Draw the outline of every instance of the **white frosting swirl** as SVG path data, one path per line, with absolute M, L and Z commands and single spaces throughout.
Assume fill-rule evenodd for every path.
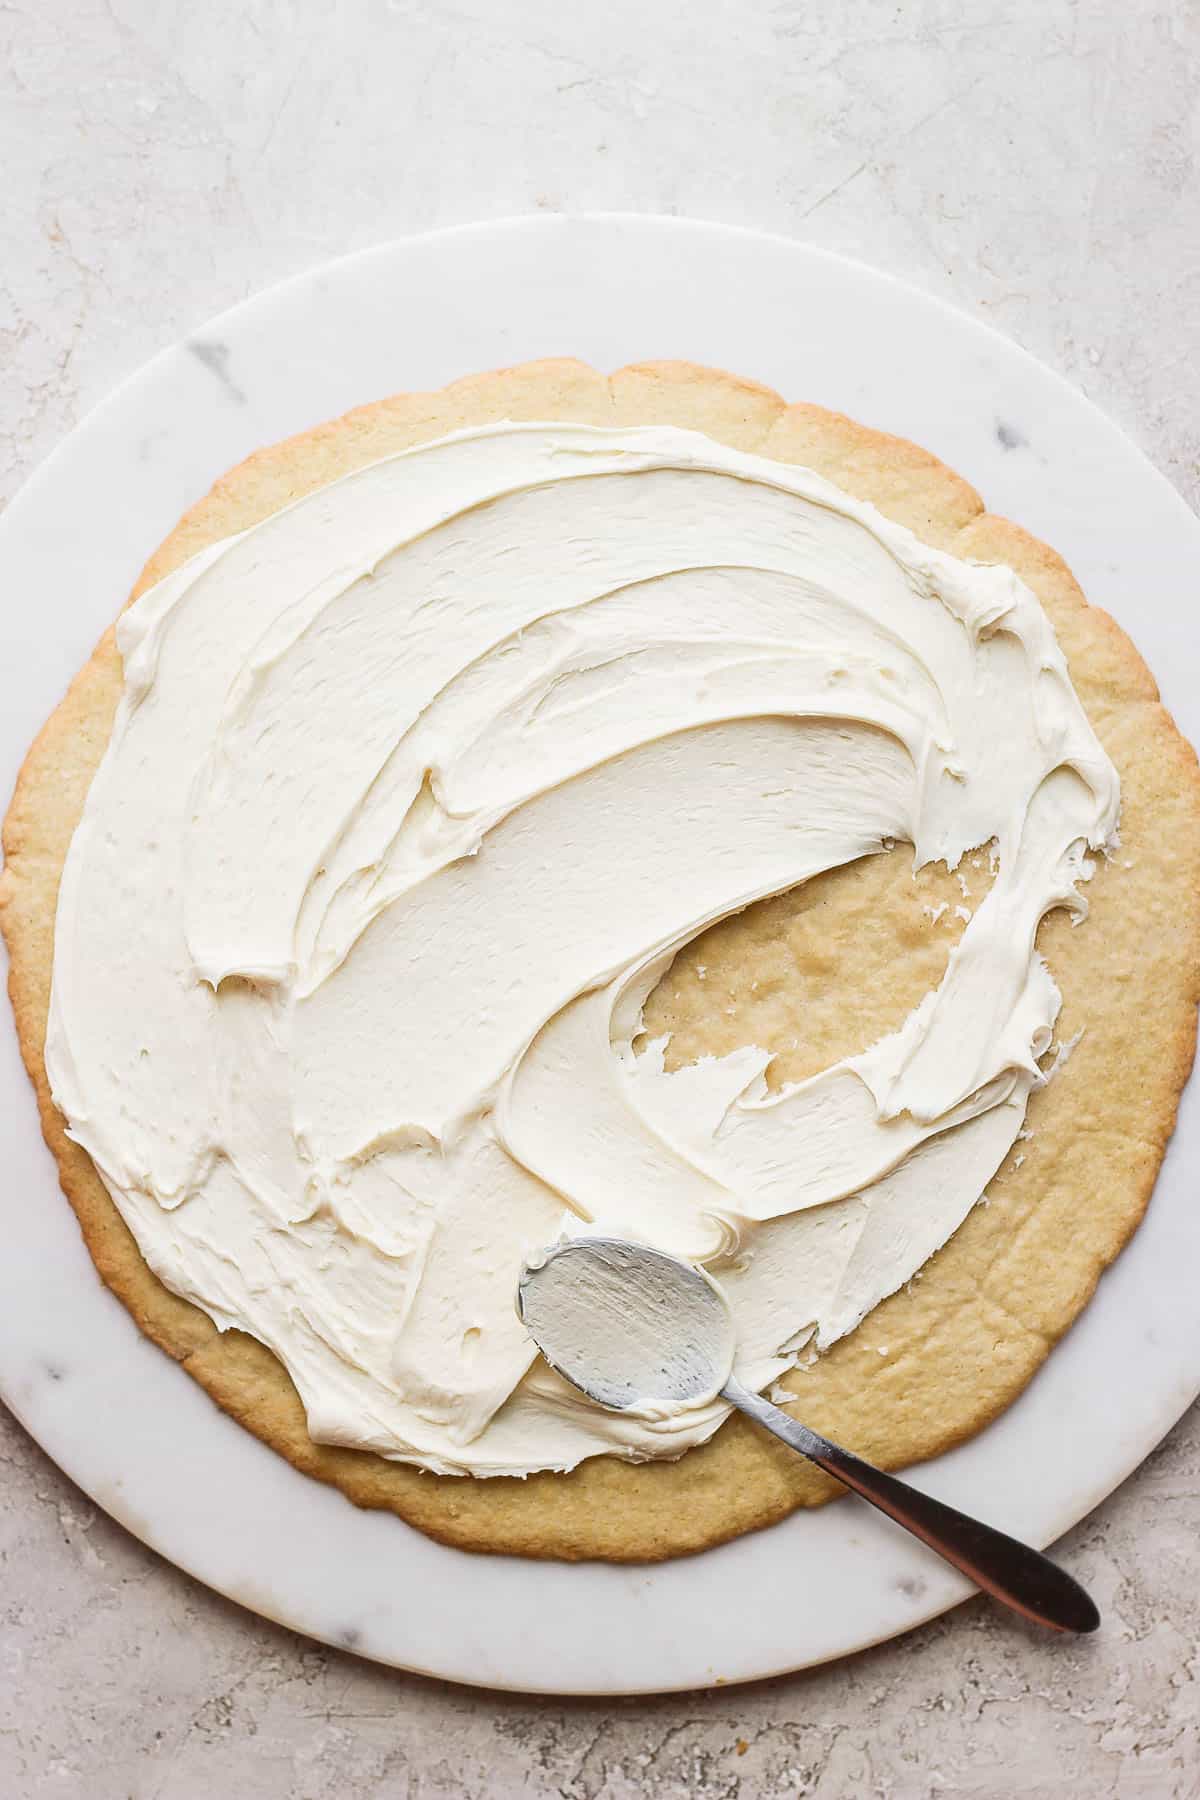
M 522 1257 L 590 1221 L 715 1267 L 738 1324 L 740 1376 L 761 1389 L 811 1340 L 827 1346 L 911 1275 L 960 1223 L 1012 1144 L 1059 1006 L 1033 940 L 1053 905 L 1081 906 L 1074 885 L 1117 826 L 1118 782 L 1081 709 L 1044 612 L 1015 574 L 940 554 L 819 477 L 676 430 L 504 425 L 459 434 L 367 467 L 204 553 L 142 597 L 119 623 L 126 689 L 63 874 L 46 1060 L 55 1097 L 158 1276 L 218 1322 L 252 1332 L 287 1364 L 316 1438 L 478 1476 L 568 1467 L 595 1452 L 668 1457 L 710 1436 L 728 1409 L 717 1401 L 656 1421 L 600 1413 L 533 1358 L 513 1305 Z M 661 1043 L 634 1055 L 642 1003 L 677 948 L 714 920 L 901 838 L 924 864 L 994 840 L 999 870 L 941 981 L 895 1034 L 809 1080 L 769 1093 L 758 1048 L 664 1073 Z

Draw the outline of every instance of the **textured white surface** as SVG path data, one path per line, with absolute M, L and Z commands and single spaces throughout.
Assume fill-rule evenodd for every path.
M 7 193 L 2 285 L 4 492 L 115 379 L 217 307 L 322 256 L 415 227 L 536 206 L 671 208 L 778 227 L 867 257 L 998 322 L 1105 404 L 1194 499 L 1197 437 L 1187 365 L 1195 355 L 1195 25 L 1143 9 L 843 8 L 628 7 L 344 10 L 336 27 L 271 8 L 69 10 L 0 13 L 8 85 L 0 127 Z M 968 1793 L 1193 1794 L 1199 1780 L 1194 1542 L 1200 1458 L 1194 1419 L 1078 1534 L 1071 1560 L 1112 1618 L 1101 1643 L 1049 1646 L 973 1607 L 895 1646 L 812 1677 L 694 1700 L 559 1706 L 459 1693 L 378 1672 L 254 1622 L 165 1568 L 83 1504 L 10 1426 L 13 1472 L 1 1500 L 5 1562 L 0 1792 L 119 1796 L 526 1793 L 576 1796 Z

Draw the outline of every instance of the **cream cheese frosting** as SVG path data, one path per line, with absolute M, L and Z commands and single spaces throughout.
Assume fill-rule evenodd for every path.
M 674 1456 L 709 1437 L 729 1411 L 720 1399 L 654 1419 L 604 1413 L 537 1360 L 513 1304 L 523 1259 L 559 1237 L 602 1228 L 703 1264 L 718 1281 L 737 1324 L 739 1379 L 766 1389 L 810 1346 L 825 1349 L 914 1274 L 974 1206 L 1018 1134 L 1060 1004 L 1034 935 L 1051 907 L 1082 909 L 1089 851 L 1114 842 L 1120 795 L 1039 602 L 1012 571 L 948 557 L 817 476 L 675 429 L 505 424 L 456 434 L 366 467 L 198 556 L 130 606 L 117 627 L 126 680 L 111 739 L 71 845 L 60 891 L 46 1062 L 54 1096 L 157 1276 L 217 1322 L 253 1333 L 285 1363 L 315 1437 L 450 1473 L 496 1475 L 569 1468 L 590 1455 Z M 722 916 L 902 839 L 922 866 L 991 843 L 997 872 L 934 989 L 895 1033 L 806 1081 L 769 1089 L 767 1052 L 753 1046 L 667 1073 L 662 1040 L 636 1050 L 644 1001 L 680 946 Z

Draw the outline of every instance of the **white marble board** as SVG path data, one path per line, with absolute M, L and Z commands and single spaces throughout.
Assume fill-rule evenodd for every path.
M 577 354 L 602 367 L 668 354 L 727 367 L 925 443 L 979 486 L 991 508 L 1012 516 L 1062 551 L 1089 593 L 1135 636 L 1185 730 L 1200 735 L 1200 651 L 1193 611 L 1200 524 L 1126 437 L 1060 379 L 980 324 L 861 266 L 764 234 L 644 216 L 542 216 L 413 238 L 328 265 L 238 307 L 153 362 L 87 419 L 37 473 L 0 522 L 0 787 L 6 790 L 29 740 L 122 600 L 147 553 L 217 475 L 257 446 L 393 390 L 436 386 L 465 372 L 550 354 Z M 47 1451 L 100 1505 L 167 1558 L 260 1613 L 378 1660 L 463 1681 L 550 1693 L 632 1693 L 742 1680 L 802 1667 L 895 1634 L 961 1600 L 967 1586 L 893 1528 L 850 1501 L 710 1553 L 652 1569 L 543 1565 L 454 1553 L 305 1479 L 221 1415 L 180 1370 L 145 1341 L 96 1278 L 55 1180 L 11 1034 L 0 1032 L 0 1135 L 7 1179 L 0 1190 L 0 1393 Z M 920 1484 L 1042 1545 L 1051 1542 L 1133 1470 L 1200 1390 L 1200 1313 L 1194 1301 L 1200 1234 L 1194 1175 L 1200 1148 L 1200 1101 L 1191 1089 L 1147 1220 L 1081 1320 L 1012 1410 L 972 1443 L 918 1472 Z

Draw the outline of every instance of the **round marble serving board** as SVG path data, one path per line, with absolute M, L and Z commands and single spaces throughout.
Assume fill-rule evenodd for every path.
M 1127 438 L 1057 377 L 988 328 L 866 268 L 782 239 L 706 224 L 635 216 L 538 217 L 457 229 L 382 247 L 321 268 L 241 305 L 160 356 L 88 417 L 36 474 L 0 522 L 0 795 L 6 795 L 28 742 L 122 601 L 147 554 L 213 479 L 256 447 L 392 391 L 436 387 L 465 373 L 552 354 L 575 354 L 602 368 L 667 355 L 724 367 L 921 442 L 970 479 L 988 502 L 1061 550 L 1088 592 L 1135 636 L 1185 731 L 1200 736 L 1200 640 L 1194 616 L 1200 524 Z M 466 1682 L 559 1694 L 647 1692 L 753 1679 L 803 1667 L 894 1635 L 962 1600 L 968 1585 L 869 1509 L 848 1500 L 697 1557 L 653 1568 L 540 1564 L 456 1553 L 305 1478 L 218 1412 L 198 1386 L 146 1341 L 96 1278 L 44 1147 L 12 1033 L 0 1029 L 0 1393 L 44 1448 L 95 1501 L 158 1552 L 243 1605 L 312 1636 L 394 1665 Z M 1044 1546 L 1108 1494 L 1146 1455 L 1200 1389 L 1200 1210 L 1191 1191 L 1200 1154 L 1200 1092 L 1192 1085 L 1146 1223 L 1020 1401 L 974 1442 L 918 1471 L 918 1484 Z

